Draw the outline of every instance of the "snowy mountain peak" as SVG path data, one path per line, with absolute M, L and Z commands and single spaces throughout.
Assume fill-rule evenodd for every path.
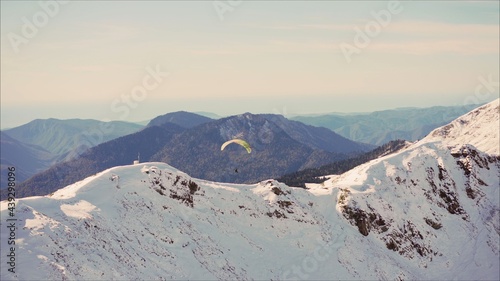
M 449 124 L 434 130 L 425 138 L 421 141 L 440 141 L 452 147 L 467 144 L 473 145 L 478 149 L 486 153 L 500 155 L 500 142 L 499 131 L 500 125 L 499 114 L 500 108 L 499 103 L 499 99 L 498 99 L 478 108 L 473 110 L 466 114 L 458 118 Z
M 499 260 L 500 242 L 500 178 L 500 157 L 498 153 L 498 128 L 499 104 L 497 100 L 461 117 L 449 124 L 433 131 L 429 136 L 397 153 L 388 155 L 359 166 L 341 175 L 333 176 L 323 184 L 325 189 L 337 190 L 337 209 L 361 234 L 384 244 L 389 249 L 422 268 L 427 268 L 433 264 L 443 262 L 443 267 L 452 272 L 443 279 L 497 279 L 500 275 Z M 454 262 L 452 256 L 460 257 Z

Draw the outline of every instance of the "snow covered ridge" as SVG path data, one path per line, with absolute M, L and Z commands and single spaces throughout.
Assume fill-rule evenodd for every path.
M 453 272 L 460 272 L 460 275 L 450 275 L 447 279 L 461 278 L 468 279 L 494 279 L 499 276 L 499 238 L 500 228 L 499 189 L 500 157 L 485 154 L 468 145 L 450 153 L 446 148 L 440 148 L 430 144 L 425 144 L 354 169 L 339 177 L 333 178 L 324 185 L 340 190 L 337 196 L 337 210 L 363 235 L 380 241 L 389 249 L 423 268 L 428 268 L 431 264 L 447 260 L 446 267 Z M 449 261 L 450 257 L 456 255 L 467 262 Z
M 398 153 L 379 158 L 356 168 L 340 176 L 333 176 L 323 186 L 339 190 L 337 197 L 337 209 L 362 235 L 376 238 L 389 249 L 424 268 L 435 262 L 457 254 L 464 261 L 446 262 L 444 266 L 459 274 L 452 274 L 444 279 L 499 279 L 500 227 L 500 180 L 499 131 L 499 105 L 498 100 L 470 112 L 449 124 L 432 132 L 429 136 Z M 353 272 L 358 267 L 352 266 Z M 455 249 L 460 244 L 460 250 Z
M 484 151 L 492 146 L 491 141 L 468 143 L 480 139 L 472 130 L 460 143 L 453 143 L 454 129 L 450 127 L 444 137 L 432 135 L 400 151 L 369 162 L 341 175 L 332 176 L 325 183 L 310 185 L 308 189 L 293 188 L 273 180 L 247 185 L 220 183 L 196 179 L 164 163 L 147 163 L 112 168 L 62 189 L 49 196 L 25 198 L 16 201 L 15 216 L 17 229 L 11 230 L 6 222 L 9 217 L 7 201 L 0 204 L 1 280 L 129 280 L 133 279 L 230 280 L 329 280 L 333 279 L 500 280 L 500 194 L 499 189 L 500 155 Z M 487 131 L 481 127 L 495 122 L 488 105 L 474 115 L 492 122 L 481 121 L 463 116 L 483 136 Z M 14 247 L 14 265 L 8 263 L 10 247 Z M 8 245 L 11 232 L 15 234 L 15 245 Z M 13 266 L 15 273 L 7 271 Z
M 438 128 L 433 131 L 425 138 L 421 141 L 427 142 L 432 141 L 439 141 L 451 146 L 460 146 L 466 144 L 470 144 L 482 151 L 491 154 L 500 155 L 500 143 L 499 130 L 500 124 L 499 115 L 500 107 L 498 98 L 492 102 L 473 110 L 457 119 L 445 126 Z
M 268 280 L 303 279 L 494 279 L 499 276 L 498 241 L 498 174 L 500 167 L 498 158 L 477 151 L 471 146 L 437 158 L 429 148 L 423 147 L 386 158 L 366 170 L 372 180 L 360 185 L 345 185 L 340 181 L 346 174 L 309 190 L 292 188 L 270 179 L 253 185 L 224 184 L 194 179 L 163 163 L 151 163 L 113 168 L 48 196 L 27 198 L 17 201 L 16 274 L 4 270 L 9 266 L 2 261 L 1 280 L 45 280 L 180 279 Z M 7 228 L 1 227 L 2 250 L 6 248 Z M 1 204 L 2 224 L 6 217 L 6 201 Z M 407 164 L 406 168 L 397 167 L 401 163 Z
M 308 251 L 333 240 L 333 235 L 329 233 L 329 223 L 315 208 L 318 203 L 313 196 L 303 189 L 293 189 L 272 180 L 252 185 L 222 184 L 195 179 L 163 163 L 147 163 L 113 168 L 80 182 L 62 189 L 49 196 L 25 198 L 17 201 L 16 218 L 19 226 L 16 232 L 16 256 L 15 273 L 8 272 L 6 263 L 2 262 L 1 280 L 59 280 L 74 279 L 78 280 L 147 279 L 281 279 L 291 265 L 301 262 L 301 258 L 308 255 Z M 2 250 L 6 248 L 8 233 L 2 226 L 1 233 Z M 2 201 L 2 224 L 7 217 L 7 201 Z M 334 274 L 334 269 L 324 269 L 322 277 Z M 293 250 L 284 252 L 291 246 Z M 290 258 L 283 256 L 292 253 Z

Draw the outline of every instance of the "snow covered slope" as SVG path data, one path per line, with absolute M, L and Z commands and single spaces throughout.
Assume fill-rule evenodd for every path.
M 463 279 L 468 280 L 487 279 L 498 280 L 500 276 L 499 254 L 500 246 L 500 199 L 499 186 L 500 166 L 499 145 L 499 104 L 498 99 L 457 119 L 450 124 L 435 130 L 422 140 L 396 154 L 386 156 L 364 164 L 340 176 L 333 176 L 322 185 L 329 190 L 337 190 L 337 210 L 363 235 L 372 240 L 385 244 L 387 249 L 391 250 L 418 267 L 423 275 L 416 279 Z M 359 257 L 354 264 L 350 264 L 350 272 L 356 272 L 363 264 L 365 253 L 358 251 Z M 358 237 L 348 237 L 346 244 L 359 244 Z M 347 252 L 345 257 L 353 258 L 357 253 Z M 317 190 L 319 185 L 313 185 Z
M 339 176 L 333 176 L 323 184 L 309 185 L 310 189 L 293 188 L 272 180 L 249 185 L 226 184 L 195 179 L 164 163 L 147 163 L 112 168 L 44 197 L 17 199 L 13 217 L 9 216 L 8 201 L 1 202 L 1 280 L 85 280 L 178 279 L 206 280 L 219 279 L 227 280 L 348 279 L 499 279 L 499 232 L 499 186 L 500 156 L 480 150 L 493 147 L 488 141 L 469 144 L 475 136 L 450 145 L 452 129 L 445 138 L 433 136 L 412 145 L 400 152 L 369 162 Z M 498 120 L 498 109 L 490 111 L 488 105 L 476 115 L 485 120 Z M 486 122 L 472 117 L 469 121 L 478 132 Z M 498 140 L 498 129 L 488 139 Z M 8 264 L 12 251 L 15 264 Z M 17 228 L 10 230 L 12 222 Z
M 433 131 L 423 140 L 424 142 L 439 141 L 451 146 L 459 146 L 465 144 L 469 144 L 473 145 L 478 149 L 486 153 L 498 155 L 500 154 L 500 140 L 498 131 L 500 127 L 499 112 L 500 110 L 499 99 L 498 99 L 474 110 L 458 118 L 449 124 L 445 126 L 438 128 Z
M 271 180 L 252 185 L 232 185 L 197 180 L 162 163 L 146 163 L 137 165 L 112 168 L 80 182 L 60 190 L 50 196 L 21 199 L 17 202 L 15 216 L 17 220 L 15 275 L 7 270 L 11 267 L 3 260 L 7 254 L 8 229 L 3 225 L 1 232 L 2 254 L 1 280 L 47 279 L 52 280 L 75 279 L 79 280 L 146 279 L 282 279 L 289 275 L 293 277 L 291 270 L 294 265 L 301 266 L 305 258 L 321 250 L 322 266 L 315 265 L 316 276 L 336 276 L 351 277 L 336 260 L 334 253 L 324 252 L 323 247 L 329 243 L 334 248 L 342 247 L 342 238 L 349 233 L 355 236 L 355 230 L 342 231 L 337 222 L 343 219 L 336 212 L 322 212 L 333 209 L 331 196 L 319 199 L 305 190 L 289 188 Z M 2 224 L 9 217 L 5 200 L 2 204 Z M 332 261 L 325 261 L 327 254 L 331 257 Z

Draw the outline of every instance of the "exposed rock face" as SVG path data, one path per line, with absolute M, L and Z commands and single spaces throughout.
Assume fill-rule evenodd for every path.
M 449 220 L 449 215 L 460 218 L 462 227 L 471 230 L 471 238 L 477 230 L 477 220 L 483 220 L 491 231 L 498 233 L 498 198 L 494 198 L 494 193 L 498 194 L 498 176 L 500 172 L 500 157 L 486 154 L 479 151 L 472 146 L 466 145 L 452 151 L 441 149 L 431 144 L 408 150 L 399 155 L 388 157 L 373 164 L 365 171 L 369 180 L 362 186 L 350 188 L 340 188 L 338 195 L 338 206 L 345 218 L 365 236 L 373 235 L 384 242 L 388 249 L 395 251 L 404 257 L 412 259 L 418 256 L 429 261 L 435 256 L 442 256 L 441 245 L 433 243 L 435 237 L 447 229 L 447 225 L 442 220 Z M 492 250 L 498 249 L 498 242 L 491 239 L 487 242 L 492 246 Z M 341 180 L 333 180 L 331 185 L 344 184 Z M 456 225 L 450 225 L 449 235 L 455 231 Z M 402 167 L 394 166 L 398 162 L 407 163 Z
M 494 236 L 488 235 L 487 242 L 493 252 L 498 253 L 499 215 L 499 191 L 500 159 L 494 143 L 498 138 L 498 99 L 461 117 L 449 124 L 432 132 L 428 137 L 401 152 L 371 162 L 356 168 L 341 176 L 332 178 L 328 183 L 339 188 L 338 199 L 338 208 L 344 216 L 364 236 L 372 235 L 385 242 L 387 248 L 397 252 L 404 257 L 412 259 L 416 257 L 430 261 L 436 256 L 442 256 L 445 251 L 442 246 L 432 241 L 441 234 L 456 235 L 455 231 L 462 231 L 472 238 L 477 236 L 478 224 L 483 224 Z M 458 225 L 449 224 L 450 216 L 460 219 Z M 468 143 L 476 143 L 477 147 Z M 459 144 L 466 139 L 465 144 Z M 482 149 L 491 153 L 486 153 Z

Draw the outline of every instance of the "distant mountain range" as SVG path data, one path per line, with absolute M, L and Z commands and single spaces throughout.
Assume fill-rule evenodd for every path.
M 60 120 L 58 119 L 38 119 L 24 125 L 3 131 L 5 133 L 11 137 L 26 144 L 39 146 L 52 154 L 56 162 L 67 160 L 95 145 L 126 135 L 139 131 L 143 126 L 132 123 L 117 121 L 105 122 L 89 119 L 85 120 L 79 119 Z
M 479 106 L 480 105 L 466 105 L 460 106 L 443 107 L 441 106 L 426 108 L 403 108 L 366 113 L 352 114 L 331 114 L 315 116 L 298 116 L 290 119 L 316 126 L 324 127 L 332 130 L 342 136 L 354 141 L 376 145 L 381 145 L 392 140 L 402 139 L 410 141 L 414 141 L 425 137 L 428 133 L 434 129 L 450 122 L 460 116 Z
M 98 172 L 104 169 L 118 165 L 130 164 L 139 157 L 146 160 L 150 158 L 167 143 L 176 134 L 185 130 L 177 125 L 171 124 L 170 126 L 156 127 L 148 127 L 138 132 L 103 143 L 89 149 L 78 157 L 71 160 L 56 164 L 52 166 L 47 170 L 37 174 L 25 181 L 17 185 L 17 196 L 22 197 L 48 194 L 66 185 L 73 183 Z M 5 198 L 5 191 L 1 198 Z
M 2 170 L 9 165 L 15 165 L 17 170 L 21 172 L 17 179 L 19 182 L 23 181 L 37 173 L 47 169 L 52 165 L 69 160 L 78 156 L 89 148 L 99 144 L 140 130 L 143 126 L 131 123 L 115 121 L 105 122 L 94 120 L 90 120 L 72 119 L 68 120 L 48 119 L 38 119 L 24 125 L 3 131 L 1 137 L 1 146 L 2 156 L 1 160 Z M 1 189 L 5 187 L 4 177 L 2 177 Z
M 38 146 L 25 144 L 12 138 L 3 132 L 0 132 L 1 136 L 0 138 L 1 142 L 0 148 L 1 178 L 1 188 L 6 187 L 8 182 L 8 177 L 4 176 L 8 173 L 7 169 L 10 165 L 16 167 L 17 174 L 15 179 L 19 182 L 25 181 L 31 176 L 48 168 L 52 162 L 53 155 L 49 152 Z
M 189 172 L 196 177 L 211 180 L 240 183 L 256 181 L 307 168 L 319 166 L 370 150 L 370 146 L 350 141 L 324 128 L 318 128 L 272 115 L 255 115 L 248 113 L 216 120 L 212 120 L 192 113 L 176 112 L 162 116 L 151 121 L 146 128 L 141 131 L 106 142 L 91 148 L 76 158 L 56 165 L 18 185 L 19 196 L 41 195 L 50 193 L 64 186 L 110 167 L 132 163 L 140 152 L 141 161 L 162 161 Z M 246 139 L 252 145 L 252 153 L 248 154 L 245 149 L 237 146 L 229 146 L 223 151 L 219 148 L 223 142 L 236 137 Z

